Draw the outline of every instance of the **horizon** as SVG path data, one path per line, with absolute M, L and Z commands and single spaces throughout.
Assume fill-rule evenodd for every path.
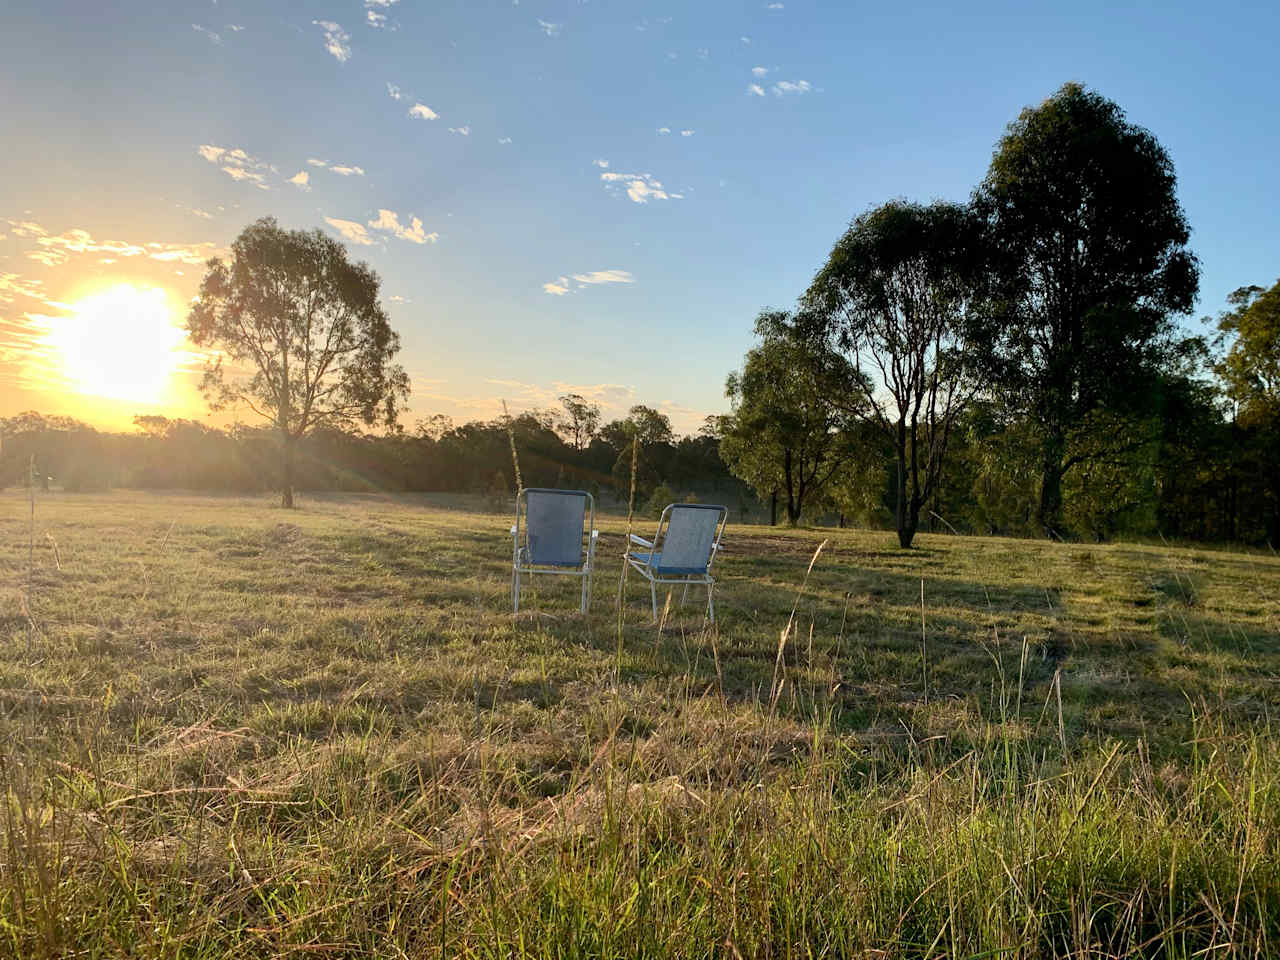
M 129 428 L 135 415 L 159 414 L 224 425 L 237 415 L 211 416 L 195 388 L 202 357 L 179 332 L 208 257 L 223 253 L 244 226 L 268 213 L 289 229 L 321 229 L 375 268 L 413 386 L 402 425 L 442 413 L 457 422 L 552 406 L 569 391 L 601 404 L 607 421 L 640 402 L 666 413 L 679 433 L 695 433 L 704 416 L 728 410 L 723 381 L 751 345 L 758 310 L 792 305 L 852 217 L 889 198 L 964 200 L 983 175 L 997 140 L 1019 112 L 1076 79 L 1119 103 L 1130 120 L 1151 130 L 1173 159 L 1203 277 L 1190 331 L 1238 286 L 1273 283 L 1280 258 L 1280 204 L 1268 178 L 1280 133 L 1261 124 L 1277 79 L 1266 46 L 1280 11 L 1180 9 L 1033 11 L 992 3 L 965 13 L 930 8 L 860 11 L 818 2 L 715 4 L 693 11 L 599 3 L 488 3 L 441 11 L 407 0 L 289 3 L 270 11 L 214 0 L 140 16 L 77 3 L 6 10 L 0 42 L 11 125 L 0 190 L 0 410 L 73 416 L 103 430 Z M 876 43 L 879 37 L 911 37 L 911 46 Z

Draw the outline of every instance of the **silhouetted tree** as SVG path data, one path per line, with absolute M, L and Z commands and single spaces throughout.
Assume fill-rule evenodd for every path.
M 320 232 L 284 231 L 271 216 L 252 223 L 233 241 L 231 263 L 212 258 L 186 325 L 193 344 L 217 348 L 219 355 L 206 366 L 201 388 L 212 410 L 240 401 L 275 426 L 283 447 L 282 506 L 292 507 L 296 443 L 310 430 L 319 426 L 342 428 L 357 424 L 395 426 L 399 405 L 408 397 L 408 376 L 392 361 L 400 342 L 378 300 L 379 278 L 367 264 L 349 262 L 344 246 Z

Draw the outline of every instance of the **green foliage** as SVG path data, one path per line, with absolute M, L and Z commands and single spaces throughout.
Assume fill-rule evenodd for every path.
M 979 224 L 969 208 L 940 201 L 927 206 L 893 200 L 860 215 L 838 241 L 804 297 L 812 313 L 807 324 L 813 336 L 848 354 L 857 370 L 869 419 L 881 428 L 895 453 L 895 517 L 901 546 L 909 547 L 919 525 L 921 511 L 934 495 L 943 470 L 952 427 L 979 383 L 972 374 L 965 320 L 984 266 Z
M 726 394 L 733 404 L 733 413 L 720 421 L 716 428 L 721 434 L 720 453 L 732 471 L 763 498 L 776 494 L 784 496 L 789 524 L 799 523 L 806 503 L 815 501 L 853 454 L 848 431 L 865 405 L 866 390 L 853 366 L 836 353 L 801 337 L 787 312 L 765 312 L 758 318 L 755 329 L 762 342 L 747 353 L 742 370 L 727 377 Z
M 989 225 L 989 284 L 985 322 L 975 328 L 977 352 L 1010 408 L 1031 419 L 1040 431 L 1041 487 L 1036 519 L 1045 530 L 1057 530 L 1061 525 L 1062 479 L 1073 466 L 1067 451 L 1068 433 L 1096 408 L 1139 414 L 1173 341 L 1172 317 L 1190 310 L 1198 290 L 1198 264 L 1186 246 L 1190 230 L 1177 198 L 1173 163 L 1153 135 L 1128 121 L 1115 102 L 1070 82 L 1039 106 L 1025 109 L 1000 141 L 986 177 L 976 193 L 974 203 Z
M 664 483 L 660 483 L 653 489 L 644 511 L 652 518 L 658 518 L 666 507 L 678 500 L 677 493 Z
M 400 342 L 379 302 L 379 278 L 367 264 L 349 262 L 344 246 L 320 232 L 284 231 L 272 217 L 265 217 L 246 227 L 232 244 L 232 261 L 210 260 L 198 297 L 188 314 L 187 331 L 194 345 L 217 348 L 217 357 L 206 366 L 201 388 L 211 408 L 218 411 L 240 402 L 273 425 L 280 433 L 283 446 L 283 505 L 292 506 L 293 452 L 296 441 L 314 427 L 350 427 L 356 424 L 396 426 L 399 407 L 408 397 L 409 379 L 403 369 L 391 363 Z M 229 373 L 224 361 L 251 372 L 244 377 Z
M 1235 308 L 1222 314 L 1217 325 L 1222 337 L 1231 339 L 1229 349 L 1216 368 L 1225 385 L 1227 394 L 1239 407 L 1242 422 L 1271 423 L 1280 421 L 1280 279 L 1268 290 L 1253 286 L 1243 287 L 1233 292 L 1227 300 Z

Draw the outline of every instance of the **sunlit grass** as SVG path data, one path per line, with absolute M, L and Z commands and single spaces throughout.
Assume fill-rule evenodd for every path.
M 517 619 L 509 613 L 509 518 L 422 498 L 323 498 L 286 513 L 262 500 L 143 495 L 47 496 L 38 503 L 28 613 L 26 499 L 15 490 L 3 496 L 0 690 L 5 806 L 0 843 L 0 950 L 16 956 L 672 956 L 1265 956 L 1280 935 L 1280 751 L 1271 726 L 1280 686 L 1280 562 L 1273 555 L 922 536 L 919 551 L 898 551 L 892 534 L 730 527 L 719 569 L 717 632 L 704 631 L 698 602 L 673 608 L 661 633 L 648 623 L 647 589 L 629 595 L 620 634 L 614 604 L 626 520 L 605 518 L 592 615 L 576 615 L 575 585 L 535 576 Z M 830 539 L 799 592 L 816 545 Z

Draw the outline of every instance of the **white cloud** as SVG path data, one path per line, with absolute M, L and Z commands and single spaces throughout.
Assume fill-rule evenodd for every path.
M 467 124 L 459 127 L 452 127 L 448 128 L 449 132 L 456 133 L 463 136 L 470 136 L 471 129 Z
M 321 27 L 324 32 L 325 50 L 341 63 L 345 63 L 351 56 L 350 37 L 336 22 L 324 20 L 312 20 L 313 24 Z
M 365 172 L 363 168 L 353 165 L 340 165 L 334 164 L 329 166 L 330 171 L 345 177 L 348 176 L 364 176 Z
M 557 277 L 557 279 L 543 284 L 542 289 L 547 293 L 554 296 L 564 296 L 576 289 L 580 290 L 590 286 L 608 284 L 631 284 L 635 280 L 631 273 L 621 270 L 603 270 Z
M 598 159 L 594 161 L 594 165 L 602 169 L 608 169 L 609 165 L 609 161 L 605 159 Z
M 358 245 L 373 245 L 374 241 L 369 235 L 364 225 L 357 222 L 328 217 L 324 220 L 347 240 Z
M 683 199 L 683 194 L 668 193 L 660 182 L 648 174 L 639 174 L 607 172 L 600 175 L 601 180 L 608 184 L 614 184 L 625 187 L 627 195 L 633 202 L 643 204 L 653 200 Z
M 416 217 L 411 217 L 410 224 L 407 228 L 399 222 L 397 214 L 393 211 L 385 209 L 379 209 L 379 219 L 369 221 L 369 227 L 375 229 L 389 232 L 398 238 L 419 244 L 436 243 L 439 238 L 439 234 L 434 232 L 429 234 L 424 231 L 422 220 Z
M 365 6 L 368 7 L 376 6 L 384 8 L 389 8 L 400 0 L 365 0 Z
M 196 216 L 203 219 L 213 219 L 213 214 L 198 208 L 191 208 L 190 212 Z
M 747 36 L 740 36 L 740 42 L 745 45 L 751 45 L 751 38 Z
M 106 254 L 113 258 L 143 257 L 163 262 L 181 262 L 187 264 L 198 265 L 221 252 L 213 242 L 179 243 L 151 241 L 141 243 L 119 240 L 97 240 L 89 231 L 79 228 L 70 229 L 59 235 L 51 235 L 37 223 L 8 221 L 13 228 L 15 235 L 36 241 L 37 249 L 28 251 L 26 257 L 52 267 L 64 262 L 73 254 Z
M 618 270 L 604 270 L 572 275 L 572 279 L 578 282 L 580 289 L 590 285 L 608 284 L 617 283 L 630 284 L 634 282 L 634 278 L 632 274 L 626 271 Z
M 762 78 L 767 75 L 769 71 L 768 68 L 761 66 L 752 67 L 751 73 L 758 78 Z
M 227 29 L 233 32 L 240 32 L 245 29 L 242 25 L 232 24 L 228 24 Z
M 503 137 L 498 139 L 498 143 L 501 145 L 507 145 L 512 143 L 512 138 L 508 137 Z
M 809 82 L 804 80 L 798 81 L 780 81 L 771 88 L 775 95 L 780 96 L 787 94 L 803 94 L 811 91 L 811 86 Z
M 563 25 L 549 22 L 538 19 L 537 22 L 545 34 L 549 37 L 556 37 L 560 35 Z
M 201 25 L 192 24 L 192 30 L 205 34 L 213 44 L 218 45 L 222 44 L 222 39 L 219 34 Z
M 773 10 L 780 10 L 784 9 L 784 4 L 780 2 L 772 2 L 766 5 L 766 9 Z
M 438 114 L 421 102 L 418 102 L 408 111 L 408 115 L 413 118 L 429 120 L 433 120 L 438 118 Z
M 658 128 L 657 133 L 660 135 L 667 135 L 671 133 L 671 129 L 665 126 Z
M 205 144 L 197 148 L 198 154 L 209 163 L 220 166 L 221 170 L 237 182 L 251 183 L 260 189 L 267 190 L 266 172 L 275 170 L 269 164 L 249 154 L 241 148 L 224 148 L 213 145 Z
M 696 131 L 692 129 L 684 129 L 679 132 L 682 137 L 690 137 L 694 135 Z
M 398 101 L 402 99 L 402 94 L 400 88 L 396 85 L 389 82 L 386 85 L 387 91 L 391 98 Z
M 309 165 L 322 168 L 328 166 L 327 161 L 316 158 L 308 158 L 306 162 Z
M 748 85 L 748 93 L 752 95 L 763 97 L 765 96 L 765 90 L 758 84 L 753 84 Z
M 387 19 L 387 15 L 379 13 L 373 10 L 366 10 L 366 23 L 371 27 L 378 29 L 384 28 Z
M 297 186 L 305 191 L 309 191 L 309 174 L 305 171 L 299 171 L 294 177 L 290 178 L 287 182 Z

